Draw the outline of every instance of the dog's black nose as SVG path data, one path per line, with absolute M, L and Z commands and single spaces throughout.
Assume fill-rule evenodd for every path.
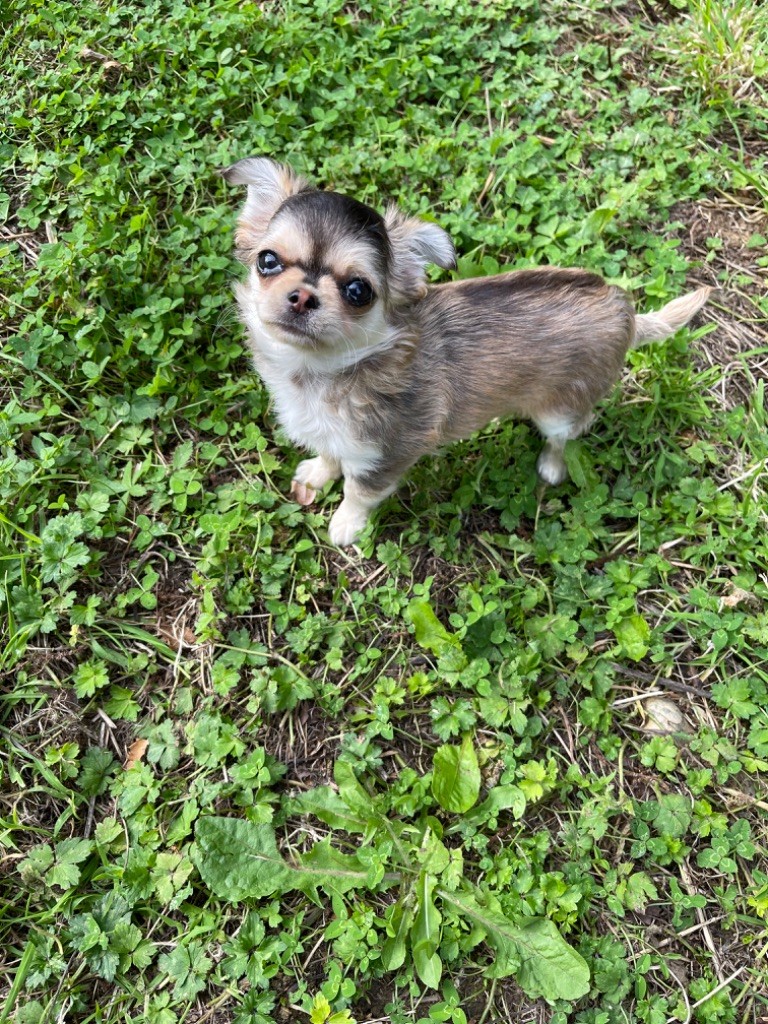
M 295 313 L 302 313 L 319 308 L 319 301 L 313 293 L 304 288 L 298 288 L 292 292 L 287 296 L 287 300 L 290 306 Z

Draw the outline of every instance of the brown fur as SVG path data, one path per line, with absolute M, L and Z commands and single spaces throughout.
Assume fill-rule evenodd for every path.
M 453 263 L 452 245 L 440 228 L 390 209 L 383 220 L 372 210 L 340 195 L 314 192 L 289 169 L 258 159 L 243 161 L 224 174 L 233 182 L 249 182 L 249 197 L 238 226 L 237 244 L 250 264 L 262 248 L 277 251 L 286 267 L 278 277 L 259 278 L 255 271 L 238 292 L 256 363 L 276 399 L 279 417 L 294 440 L 318 451 L 320 458 L 301 464 L 293 487 L 299 501 L 311 500 L 317 487 L 343 473 L 346 495 L 331 525 L 331 538 L 341 544 L 355 538 L 371 509 L 394 489 L 401 476 L 418 458 L 443 444 L 469 435 L 496 417 L 515 416 L 534 420 L 548 439 L 538 465 L 545 481 L 558 483 L 566 473 L 562 453 L 566 441 L 587 429 L 595 405 L 619 379 L 630 346 L 670 335 L 702 306 L 711 290 L 705 288 L 673 301 L 657 313 L 637 315 L 628 294 L 593 273 L 578 269 L 540 268 L 427 287 L 424 269 L 426 262 Z M 372 306 L 354 310 L 342 297 L 349 276 L 362 276 L 377 295 Z M 317 297 L 319 309 L 299 317 L 286 306 L 286 297 L 299 284 Z M 307 416 L 300 423 L 289 401 L 307 403 Z M 313 409 L 318 419 L 317 439 L 312 438 Z

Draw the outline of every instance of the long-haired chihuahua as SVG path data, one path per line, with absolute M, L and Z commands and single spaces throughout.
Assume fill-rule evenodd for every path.
M 543 482 L 556 485 L 565 479 L 564 446 L 589 426 L 595 405 L 619 379 L 628 348 L 671 336 L 703 306 L 713 289 L 703 287 L 671 302 L 655 313 L 637 314 L 627 294 L 588 270 L 545 267 L 432 286 L 426 284 L 425 266 L 455 267 L 455 250 L 447 233 L 435 224 L 406 216 L 394 206 L 383 215 L 351 197 L 315 188 L 287 166 L 265 158 L 247 158 L 221 172 L 230 184 L 247 185 L 247 198 L 236 229 L 237 255 L 250 271 L 235 290 L 255 364 L 272 397 L 278 421 L 294 443 L 317 454 L 299 463 L 290 492 L 298 503 L 310 504 L 323 486 L 343 475 L 344 495 L 329 524 L 329 538 L 338 547 L 354 543 L 374 509 L 396 489 L 399 479 L 420 457 L 446 443 L 469 435 L 497 417 L 513 416 L 531 419 L 546 439 L 536 467 Z

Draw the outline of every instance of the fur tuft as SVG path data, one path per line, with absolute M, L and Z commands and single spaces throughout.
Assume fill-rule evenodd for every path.
M 716 289 L 706 286 L 673 300 L 654 313 L 640 314 L 635 317 L 636 332 L 632 347 L 639 347 L 650 342 L 664 340 L 686 324 L 705 304 Z

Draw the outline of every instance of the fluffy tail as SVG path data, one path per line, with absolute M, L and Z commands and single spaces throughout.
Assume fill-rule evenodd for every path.
M 654 313 L 640 314 L 635 317 L 636 335 L 632 347 L 638 347 L 649 342 L 662 340 L 670 336 L 687 323 L 704 305 L 716 289 L 706 286 L 673 300 Z

